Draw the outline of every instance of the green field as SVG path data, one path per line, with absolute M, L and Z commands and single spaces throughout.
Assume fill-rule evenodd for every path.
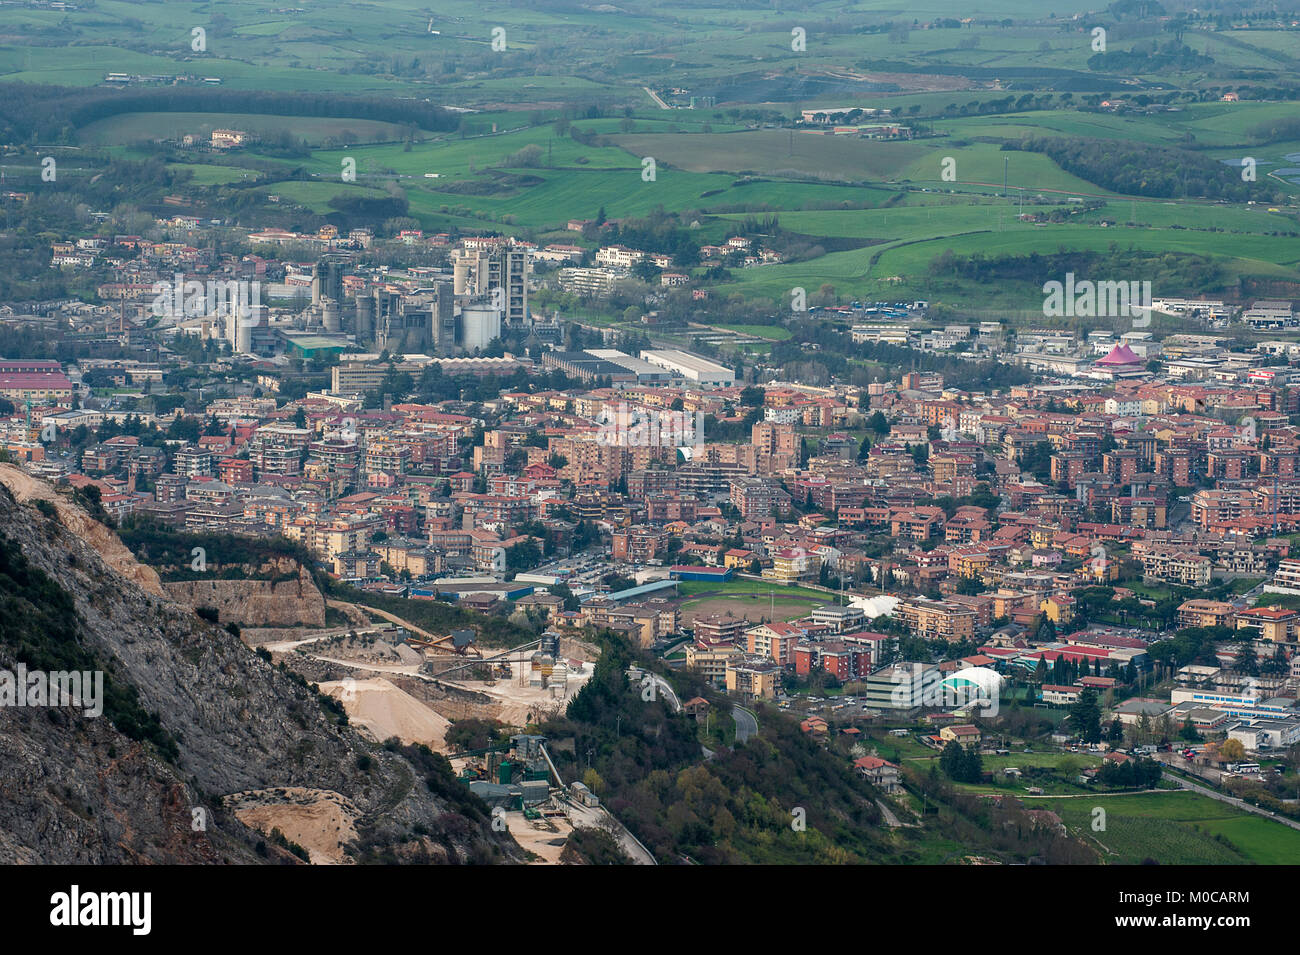
M 138 112 L 101 120 L 75 131 L 81 145 L 140 160 L 156 153 L 145 142 L 229 126 L 272 136 L 284 131 L 311 144 L 311 155 L 288 157 L 254 145 L 230 157 L 171 152 L 168 165 L 189 171 L 204 203 L 238 202 L 247 191 L 283 196 L 289 214 L 339 215 L 329 202 L 342 195 L 406 197 L 409 215 L 429 231 L 494 231 L 558 241 L 568 219 L 677 213 L 699 243 L 717 242 L 751 215 L 778 216 L 780 232 L 802 244 L 791 262 L 734 270 L 716 284 L 717 292 L 778 303 L 793 289 L 832 286 L 841 298 L 923 298 L 956 307 L 1021 310 L 1041 305 L 1041 282 L 977 283 L 929 274 L 930 262 L 947 250 L 958 256 L 1120 249 L 1221 257 L 1223 294 L 1247 280 L 1300 282 L 1300 218 L 1295 207 L 1126 198 L 1066 171 L 1044 154 L 1001 147 L 1029 136 L 1059 136 L 1179 146 L 1231 164 L 1252 155 L 1269 186 L 1300 193 L 1269 173 L 1299 165 L 1284 158 L 1300 151 L 1300 141 L 1261 143 L 1256 127 L 1295 117 L 1294 102 L 1223 102 L 1203 69 L 1138 78 L 1095 71 L 1085 29 L 1043 0 L 1000 0 L 960 27 L 920 29 L 926 15 L 949 16 L 939 3 L 908 10 L 911 28 L 879 0 L 812 0 L 798 17 L 808 25 L 807 50 L 792 51 L 788 12 L 755 8 L 739 23 L 732 10 L 669 0 L 653 12 L 620 8 L 492 8 L 451 0 L 434 11 L 412 0 L 386 3 L 383 14 L 338 0 L 272 10 L 252 3 L 151 5 L 102 0 L 92 10 L 3 9 L 0 78 L 32 82 L 99 84 L 107 71 L 222 78 L 224 88 L 393 94 L 461 108 L 459 129 L 431 133 L 361 118 L 282 117 L 244 113 Z M 1300 63 L 1298 32 L 1252 28 L 1190 30 L 1185 41 L 1228 69 L 1294 70 Z M 920 135 L 907 141 L 877 141 L 778 125 L 801 108 L 841 108 L 885 108 Z M 1078 108 L 1118 95 L 1172 99 L 1172 108 L 1143 115 Z M 718 326 L 766 340 L 743 347 L 758 356 L 789 334 L 777 326 Z M 1035 224 L 1017 218 L 1055 206 L 1076 212 L 1063 223 Z M 1150 275 L 1154 294 L 1188 294 Z M 205 27 L 206 49 L 191 49 L 190 30 Z M 356 161 L 356 183 L 339 179 L 344 160 Z M 1144 40 L 1115 38 L 1116 50 L 1135 50 Z M 1070 198 L 1104 202 L 1085 213 Z M 492 49 L 491 33 L 508 37 L 504 49 Z M 277 169 L 302 182 L 275 182 Z M 703 95 L 719 102 L 689 109 Z M 681 108 L 660 108 L 660 93 Z
M 200 163 L 172 163 L 168 165 L 169 171 L 188 173 L 193 184 L 199 186 L 225 185 L 257 178 L 257 172 L 232 166 Z
M 1125 796 L 1102 796 L 1061 799 L 1025 798 L 1025 805 L 1055 811 L 1073 833 L 1102 850 L 1104 859 L 1113 864 L 1138 864 L 1150 858 L 1164 865 L 1237 864 L 1293 864 L 1300 855 L 1300 832 L 1276 822 L 1232 807 L 1196 793 L 1178 790 Z M 1105 810 L 1105 831 L 1093 831 L 1092 823 L 1096 806 Z M 1221 835 L 1229 844 L 1217 840 Z
M 368 198 L 384 198 L 387 194 L 382 190 L 358 184 L 319 182 L 288 181 L 257 187 L 253 191 L 267 196 L 274 195 L 323 214 L 331 211 L 329 203 L 332 198 L 346 195 Z
M 122 114 L 90 124 L 79 130 L 80 141 L 90 145 L 117 145 L 177 138 L 189 133 L 207 141 L 213 129 L 240 129 L 265 137 L 286 131 L 314 146 L 332 139 L 361 142 L 382 142 L 402 139 L 406 131 L 396 124 L 356 118 L 325 118 L 238 113 L 142 112 Z
M 835 603 L 835 595 L 796 586 L 788 586 L 748 580 L 733 580 L 725 582 L 714 583 L 705 581 L 684 581 L 678 584 L 678 592 L 683 596 L 692 596 L 704 593 L 720 596 L 736 594 L 756 594 L 765 596 L 770 593 L 784 599 L 797 598 L 815 599 L 825 603 Z

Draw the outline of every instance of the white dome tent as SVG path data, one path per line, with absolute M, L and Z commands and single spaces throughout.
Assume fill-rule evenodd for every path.
M 981 667 L 967 667 L 953 673 L 942 680 L 937 689 L 943 704 L 961 706 L 984 700 L 986 712 L 990 704 L 995 714 L 999 698 L 1002 676 L 992 669 Z

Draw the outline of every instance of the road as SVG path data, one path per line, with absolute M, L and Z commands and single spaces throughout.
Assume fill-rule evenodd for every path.
M 640 865 L 658 865 L 653 855 L 610 813 L 603 806 L 597 807 L 582 806 L 563 798 L 559 803 L 564 810 L 567 817 L 575 829 L 580 827 L 599 828 L 610 832 L 634 863 Z
M 643 678 L 648 678 L 653 684 L 657 692 L 663 695 L 674 713 L 680 713 L 683 707 L 680 700 L 667 680 L 657 674 L 646 672 Z
M 883 800 L 877 799 L 876 802 L 881 811 L 886 824 L 889 828 L 898 828 L 912 825 L 901 822 L 896 815 L 890 809 Z
M 303 639 L 271 642 L 252 647 L 256 649 L 265 649 L 269 652 L 278 652 L 285 653 L 302 646 L 345 635 L 353 628 L 337 628 L 313 633 L 312 636 Z
M 328 600 L 327 605 L 343 611 L 350 607 L 363 613 L 372 613 L 400 626 L 420 638 L 433 641 L 443 638 L 427 631 L 392 613 L 376 608 L 362 605 L 358 605 L 336 600 Z
M 755 715 L 750 711 L 738 705 L 733 705 L 732 713 L 736 726 L 736 743 L 742 743 L 758 733 L 758 725 Z
M 1245 802 L 1241 799 L 1224 794 L 1192 782 L 1179 776 L 1170 774 L 1166 777 L 1178 783 L 1181 788 L 1198 793 L 1248 812 L 1268 818 L 1300 831 L 1300 823 Z
M 655 92 L 648 87 L 643 87 L 644 92 L 663 110 L 669 110 L 672 108 Z

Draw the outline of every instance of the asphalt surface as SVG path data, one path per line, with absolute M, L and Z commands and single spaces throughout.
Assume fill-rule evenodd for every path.
M 753 713 L 735 704 L 732 709 L 732 714 L 736 724 L 736 743 L 742 743 L 758 733 L 758 723 Z

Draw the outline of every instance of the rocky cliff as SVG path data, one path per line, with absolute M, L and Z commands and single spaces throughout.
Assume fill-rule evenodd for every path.
M 152 572 L 136 563 L 111 531 L 47 486 L 11 468 L 0 468 L 0 669 L 93 669 L 105 673 L 105 712 L 94 718 L 80 708 L 0 706 L 0 862 L 107 863 L 297 862 L 291 839 L 269 837 L 277 799 L 284 799 L 287 814 L 299 811 L 303 791 L 347 808 L 351 829 L 337 861 L 511 861 L 520 855 L 514 842 L 492 832 L 485 810 L 449 772 L 444 761 L 414 748 L 369 744 L 339 718 L 337 704 L 185 607 L 166 599 Z M 247 793 L 258 793 L 257 814 L 246 811 Z
M 205 607 L 215 609 L 222 624 L 233 622 L 241 627 L 287 627 L 296 625 L 325 627 L 325 599 L 315 585 L 309 572 L 295 563 L 297 579 L 280 581 L 219 579 L 167 582 L 162 585 L 171 599 L 194 608 Z

